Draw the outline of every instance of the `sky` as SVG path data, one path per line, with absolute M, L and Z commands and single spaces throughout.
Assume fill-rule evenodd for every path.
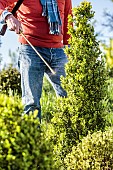
M 107 42 L 109 39 L 109 37 L 113 37 L 113 32 L 111 32 L 107 30 L 102 27 L 102 23 L 104 23 L 106 21 L 104 17 L 103 16 L 103 12 L 105 9 L 113 14 L 113 2 L 112 2 L 109 0 L 86 0 L 90 2 L 91 2 L 93 12 L 94 11 L 95 11 L 95 15 L 94 18 L 97 22 L 95 27 L 95 31 L 97 32 L 101 30 L 104 35 L 104 40 L 105 38 Z M 6 36 L 1 36 L 1 40 L 2 44 L 0 48 L 0 54 L 1 52 L 3 59 L 3 63 L 2 61 L 3 65 L 5 63 L 10 63 L 10 58 L 8 57 L 9 51 L 9 49 L 13 52 L 17 51 L 19 44 L 18 39 L 18 35 L 15 34 L 15 32 L 12 32 L 8 30 L 7 31 L 5 35 Z M 83 1 L 81 0 L 72 0 L 72 4 L 74 8 L 75 7 L 79 5 L 81 4 L 79 3 Z M 0 29 L 2 27 L 1 23 L 0 25 Z

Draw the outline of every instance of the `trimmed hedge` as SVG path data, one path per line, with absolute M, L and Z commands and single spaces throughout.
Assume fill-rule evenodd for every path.
M 65 163 L 67 166 L 67 170 L 112 170 L 113 168 L 113 126 L 112 128 L 104 132 L 99 131 L 94 133 L 95 134 L 88 134 L 88 136 L 83 139 L 81 143 L 76 146 L 75 145 L 72 149 L 72 152 L 66 156 L 68 157 L 65 158 Z
M 44 125 L 42 123 L 42 128 L 39 122 L 38 118 L 36 118 L 37 114 L 37 113 L 32 114 L 28 116 L 29 115 L 22 115 L 23 109 L 23 107 L 20 101 L 17 97 L 9 97 L 3 94 L 1 94 L 0 99 L 0 170 L 7 170 L 5 169 L 12 170 L 47 170 L 54 169 L 52 165 L 53 165 L 52 158 L 52 151 L 51 146 L 48 140 L 46 140 L 45 135 Z

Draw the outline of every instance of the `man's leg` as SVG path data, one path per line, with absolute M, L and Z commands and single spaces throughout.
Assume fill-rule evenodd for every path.
M 62 88 L 61 83 L 60 77 L 63 76 L 65 77 L 65 65 L 68 61 L 66 54 L 65 54 L 63 49 L 61 48 L 52 48 L 51 51 L 51 66 L 56 73 L 55 75 L 51 74 L 51 72 L 47 69 L 46 68 L 47 77 L 51 84 L 52 84 L 57 96 L 66 97 L 67 95 L 66 91 Z
M 32 48 L 28 45 L 22 45 L 20 49 L 20 54 L 19 61 L 21 77 L 22 96 L 22 100 L 25 107 L 24 110 L 27 114 L 31 111 L 38 110 L 38 116 L 41 121 L 41 110 L 40 101 L 42 90 L 42 85 L 44 73 L 45 65 L 43 62 L 37 55 Z

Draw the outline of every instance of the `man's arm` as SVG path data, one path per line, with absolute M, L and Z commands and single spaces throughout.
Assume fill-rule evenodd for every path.
M 5 0 L 1 0 L 0 3 L 0 17 L 1 23 L 7 23 L 7 26 L 9 30 L 14 31 L 18 34 L 19 34 L 20 30 L 22 30 L 21 24 L 12 14 L 12 13 L 7 10 L 8 6 L 9 6 L 15 3 L 16 2 L 18 1 L 12 0 L 7 1 Z
M 68 27 L 67 29 L 68 25 L 68 15 L 71 14 L 72 14 L 72 4 L 71 0 L 67 0 L 65 1 L 65 5 L 64 18 L 64 29 L 63 27 L 64 31 L 63 42 L 64 45 L 68 45 L 68 40 L 70 36 L 69 35 L 67 32 L 68 32 Z

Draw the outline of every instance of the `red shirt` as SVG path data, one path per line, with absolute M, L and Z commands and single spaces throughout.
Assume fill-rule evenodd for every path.
M 62 21 L 62 25 L 61 34 L 59 35 L 53 35 L 49 34 L 49 25 L 47 19 L 47 18 L 42 16 L 42 6 L 40 2 L 40 0 L 24 0 L 17 12 L 17 17 L 20 22 L 21 22 L 23 30 L 23 32 L 26 36 L 27 39 L 35 46 L 45 47 L 52 48 L 58 48 L 63 46 L 64 45 L 68 45 L 68 43 L 69 35 L 67 34 L 68 28 L 67 30 L 68 19 L 68 15 L 71 14 L 72 10 L 72 5 L 71 0 L 57 0 L 60 14 Z M 0 15 L 4 9 L 9 6 L 18 1 L 16 0 L 0 0 Z M 19 42 L 23 44 L 27 44 L 26 40 L 21 36 L 19 34 Z

